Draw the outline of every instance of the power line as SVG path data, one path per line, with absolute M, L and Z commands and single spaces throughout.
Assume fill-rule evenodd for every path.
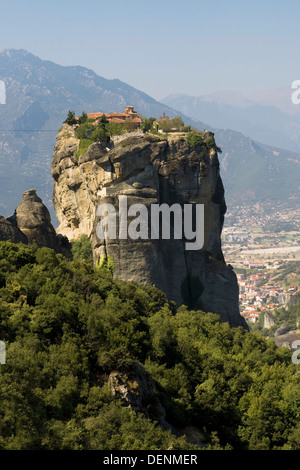
M 46 129 L 48 130 L 40 129 L 0 129 L 0 132 L 54 132 L 58 133 L 58 129 L 54 130 Z

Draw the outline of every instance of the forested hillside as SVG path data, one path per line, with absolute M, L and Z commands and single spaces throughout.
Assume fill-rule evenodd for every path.
M 178 309 L 158 289 L 114 280 L 108 267 L 94 268 L 88 257 L 88 249 L 82 256 L 82 246 L 74 247 L 74 261 L 69 261 L 49 249 L 6 242 L 0 242 L 0 339 L 5 342 L 7 351 L 6 364 L 0 364 L 0 449 L 147 449 L 195 449 L 200 443 L 185 437 L 187 426 L 203 435 L 202 444 L 210 449 L 300 449 L 300 387 L 299 366 L 292 363 L 290 350 L 274 346 L 274 342 L 242 328 L 230 328 L 227 323 L 221 323 L 217 314 L 189 311 L 185 306 Z

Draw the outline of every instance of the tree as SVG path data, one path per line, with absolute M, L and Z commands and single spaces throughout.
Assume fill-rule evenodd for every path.
M 171 131 L 172 129 L 172 120 L 170 119 L 164 119 L 159 122 L 159 127 L 162 131 L 167 133 Z
M 95 142 L 108 142 L 110 139 L 109 134 L 106 128 L 98 126 L 91 134 L 91 139 Z
M 157 118 L 152 117 L 148 118 L 143 117 L 143 123 L 141 127 L 144 132 L 146 132 L 152 129 L 153 128 L 153 124 L 156 119 Z
M 83 111 L 81 116 L 80 116 L 78 120 L 79 124 L 81 124 L 85 123 L 88 119 L 87 113 Z
M 84 139 L 90 139 L 91 137 L 92 132 L 96 129 L 94 123 L 84 122 L 76 129 L 75 134 L 77 138 L 81 140 Z
M 80 238 L 81 239 L 72 241 L 72 250 L 73 258 L 79 260 L 83 260 L 87 262 L 92 262 L 93 260 L 93 256 L 91 244 L 89 239 L 87 235 L 83 234 Z
M 77 123 L 77 121 L 75 117 L 75 111 L 69 111 L 67 117 L 64 122 L 65 123 L 69 125 L 73 125 Z
M 125 125 L 124 123 L 120 123 L 112 122 L 112 121 L 108 123 L 107 128 L 108 132 L 110 136 L 121 135 L 125 133 L 126 132 Z
M 203 144 L 203 140 L 202 135 L 198 132 L 197 132 L 192 131 L 187 134 L 186 139 L 189 146 L 190 147 L 193 149 Z
M 107 119 L 105 114 L 103 114 L 98 121 L 98 127 L 101 128 L 106 129 L 108 124 L 109 124 L 109 121 Z
M 171 121 L 173 126 L 177 131 L 181 130 L 184 125 L 184 123 L 181 117 L 179 116 L 175 116 Z

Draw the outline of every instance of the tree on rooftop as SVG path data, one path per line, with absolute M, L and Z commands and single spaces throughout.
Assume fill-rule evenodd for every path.
M 69 125 L 73 125 L 77 123 L 77 121 L 75 117 L 75 111 L 71 111 L 69 110 L 67 117 L 64 122 L 65 123 Z
M 79 118 L 79 124 L 82 124 L 86 122 L 88 118 L 87 113 L 83 111 L 80 117 Z
M 107 119 L 105 114 L 103 114 L 100 118 L 98 122 L 98 127 L 102 128 L 106 128 L 109 123 L 109 121 Z

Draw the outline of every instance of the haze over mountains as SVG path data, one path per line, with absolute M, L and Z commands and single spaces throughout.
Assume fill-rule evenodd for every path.
M 0 105 L 0 176 L 1 180 L 0 199 L 0 213 L 6 216 L 10 215 L 20 200 L 23 192 L 28 189 L 34 187 L 47 206 L 51 205 L 52 193 L 52 181 L 50 169 L 56 135 L 69 110 L 75 110 L 79 115 L 83 110 L 88 112 L 97 111 L 123 111 L 126 105 L 133 103 L 140 112 L 151 115 L 164 112 L 172 113 L 168 107 L 157 102 L 149 96 L 118 80 L 109 80 L 98 76 L 92 71 L 79 66 L 73 67 L 64 67 L 48 61 L 44 61 L 24 50 L 13 50 L 9 49 L 0 52 L 0 79 L 6 84 L 6 104 Z
M 38 194 L 49 209 L 52 218 L 55 218 L 52 202 L 52 181 L 50 168 L 57 132 L 70 109 L 80 115 L 82 111 L 91 112 L 100 111 L 104 112 L 123 111 L 126 105 L 133 105 L 138 112 L 147 117 L 153 116 L 158 118 L 164 113 L 170 117 L 180 114 L 185 122 L 201 130 L 206 129 L 213 130 L 216 134 L 216 142 L 222 149 L 220 160 L 222 167 L 221 175 L 224 181 L 226 202 L 230 204 L 238 202 L 244 199 L 250 202 L 270 200 L 296 204 L 299 200 L 299 153 L 291 151 L 283 151 L 253 141 L 268 132 L 270 136 L 269 145 L 279 147 L 286 137 L 282 120 L 284 115 L 288 123 L 287 114 L 279 110 L 273 113 L 273 122 L 278 121 L 277 126 L 266 126 L 270 110 L 266 110 L 266 118 L 259 121 L 252 107 L 236 108 L 230 105 L 236 112 L 229 114 L 227 104 L 220 105 L 207 101 L 201 116 L 193 111 L 193 106 L 182 107 L 183 100 L 173 100 L 173 105 L 159 102 L 142 92 L 119 80 L 108 80 L 81 66 L 62 66 L 41 59 L 23 50 L 6 49 L 0 52 L 0 78 L 6 85 L 6 104 L 0 104 L 0 214 L 6 217 L 11 215 L 26 190 L 36 188 Z M 236 125 L 243 122 L 242 115 L 244 120 L 252 125 L 253 133 L 248 133 Z M 295 144 L 295 151 L 297 140 L 291 139 Z M 299 117 L 289 117 L 295 120 Z M 279 130 L 282 126 L 282 136 Z
M 197 120 L 205 120 L 213 127 L 231 129 L 244 133 L 245 135 L 265 144 L 280 147 L 297 153 L 300 149 L 300 105 L 293 104 L 291 99 L 293 91 L 291 86 L 282 86 L 272 90 L 247 93 L 225 90 L 221 90 L 211 94 L 197 97 L 184 94 L 176 94 L 170 95 L 161 100 L 165 104 Z

